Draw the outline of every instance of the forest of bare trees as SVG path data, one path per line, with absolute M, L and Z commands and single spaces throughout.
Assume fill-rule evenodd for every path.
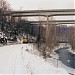
M 68 42 L 71 46 L 73 51 L 75 51 L 75 27 L 74 26 L 70 26 L 69 28 L 68 37 L 68 41 L 70 42 Z

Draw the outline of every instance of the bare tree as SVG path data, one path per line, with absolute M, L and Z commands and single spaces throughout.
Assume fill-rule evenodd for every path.
M 9 28 L 10 24 L 9 26 L 10 22 L 9 24 L 10 20 L 10 17 L 6 16 L 4 16 L 0 15 L 0 20 L 1 24 L 0 22 L 1 30 L 5 33 L 6 33 L 7 36 Z M 0 14 L 7 13 L 5 12 L 11 11 L 9 4 L 4 0 L 0 0 Z

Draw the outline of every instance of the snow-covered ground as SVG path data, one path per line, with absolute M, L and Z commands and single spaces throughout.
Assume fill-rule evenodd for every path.
M 50 75 L 53 74 L 58 74 L 69 75 L 67 71 L 63 68 L 59 67 L 61 68 L 56 67 L 51 63 L 50 63 L 42 58 L 43 57 L 39 57 L 39 53 L 35 47 L 31 44 L 19 44 L 15 45 L 10 45 L 9 47 L 9 45 L 2 47 L 0 47 L 0 74 L 25 74 L 30 75 L 28 74 L 33 75 L 38 74 L 36 75 L 41 74 L 46 74 L 44 75 L 48 74 Z

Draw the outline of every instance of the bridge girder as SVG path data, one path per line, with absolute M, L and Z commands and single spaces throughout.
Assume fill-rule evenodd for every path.
M 48 23 L 53 25 L 64 24 L 75 24 L 75 20 L 51 20 L 53 21 L 49 21 Z M 38 24 L 39 26 L 40 22 L 42 24 L 47 24 L 47 21 L 28 21 L 32 24 Z
M 15 11 L 7 12 L 0 14 L 0 15 L 5 16 L 11 16 L 12 15 L 14 17 L 28 17 L 31 16 L 29 17 L 34 16 L 50 16 L 48 17 L 53 16 L 68 16 L 72 15 L 70 16 L 75 15 L 75 9 L 55 9 L 57 10 L 54 9 L 52 10 L 31 10 L 19 11 Z

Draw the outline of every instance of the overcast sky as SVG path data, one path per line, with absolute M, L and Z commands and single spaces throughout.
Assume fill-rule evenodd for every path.
M 20 10 L 21 7 L 23 9 L 21 10 L 25 10 L 36 9 L 50 9 L 63 8 L 74 8 L 74 0 L 7 0 L 10 4 L 13 9 L 16 10 Z

